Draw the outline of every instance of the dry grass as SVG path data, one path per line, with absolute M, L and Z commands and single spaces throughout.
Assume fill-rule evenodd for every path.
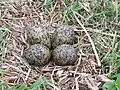
M 7 2 L 0 2 L 0 26 L 3 27 L 10 29 L 12 31 L 11 36 L 8 37 L 9 42 L 6 49 L 7 49 L 5 58 L 4 59 L 0 68 L 4 73 L 2 77 L 0 77 L 0 81 L 4 81 L 7 88 L 9 88 L 15 85 L 16 84 L 18 85 L 22 83 L 27 83 L 28 86 L 32 85 L 33 81 L 34 82 L 42 75 L 48 79 L 52 82 L 48 82 L 46 86 L 47 90 L 98 90 L 100 85 L 104 82 L 108 82 L 110 81 L 106 76 L 106 69 L 103 70 L 103 68 L 97 66 L 101 66 L 101 62 L 104 63 L 99 60 L 106 60 L 106 57 L 114 47 L 111 45 L 116 44 L 116 37 L 120 37 L 118 32 L 117 34 L 113 33 L 114 29 L 119 30 L 119 25 L 118 21 L 112 21 L 111 20 L 110 25 L 107 25 L 109 21 L 111 19 L 107 19 L 107 17 L 101 18 L 101 20 L 91 21 L 92 13 L 90 5 L 89 7 L 89 2 L 85 1 L 87 2 L 82 3 L 83 7 L 83 9 L 88 13 L 84 13 L 80 14 L 73 11 L 74 13 L 75 18 L 70 18 L 70 22 L 68 18 L 63 20 L 63 10 L 65 9 L 66 5 L 64 1 L 62 0 L 58 0 L 53 4 L 49 5 L 49 7 L 42 10 L 41 10 L 39 6 L 39 2 L 36 2 L 36 3 L 31 0 L 12 0 L 11 2 L 5 1 Z M 43 67 L 30 66 L 30 65 L 21 58 L 25 49 L 29 47 L 29 46 L 26 41 L 27 37 L 26 31 L 25 31 L 27 26 L 32 25 L 39 24 L 43 25 L 50 34 L 52 34 L 57 27 L 61 24 L 64 24 L 62 23 L 67 24 L 72 23 L 73 26 L 77 28 L 75 29 L 76 35 L 76 37 L 79 38 L 78 41 L 77 45 L 80 46 L 78 56 L 79 56 L 78 60 L 74 66 L 57 66 L 52 62 L 51 62 L 47 65 Z M 108 31 L 105 31 L 105 27 L 112 29 L 107 32 Z M 90 22 L 96 22 L 91 24 Z M 102 26 L 102 25 L 106 25 L 107 26 Z

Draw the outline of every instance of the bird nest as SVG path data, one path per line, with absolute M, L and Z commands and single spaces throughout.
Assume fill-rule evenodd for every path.
M 87 37 L 85 33 L 81 33 L 81 44 L 79 50 L 79 54 L 78 52 L 79 57 L 75 65 L 71 66 L 58 66 L 51 62 L 43 67 L 31 66 L 21 58 L 25 49 L 29 47 L 28 43 L 26 42 L 27 38 L 27 34 L 26 33 L 25 28 L 30 25 L 37 25 L 41 24 L 51 35 L 59 25 L 62 25 L 62 16 L 61 18 L 62 12 L 62 5 L 64 5 L 62 1 L 63 0 L 58 0 L 52 7 L 51 13 L 47 14 L 39 8 L 37 7 L 40 5 L 39 2 L 35 2 L 31 0 L 19 0 L 17 1 L 11 0 L 9 1 L 1 2 L 0 4 L 2 5 L 1 10 L 0 26 L 8 28 L 11 30 L 10 34 L 8 38 L 9 41 L 5 50 L 6 54 L 4 58 L 1 63 L 2 63 L 0 67 L 4 74 L 1 78 L 0 76 L 0 81 L 4 81 L 6 85 L 7 88 L 13 87 L 15 83 L 18 85 L 22 83 L 27 83 L 28 86 L 32 85 L 34 82 L 40 78 L 40 76 L 44 76 L 46 78 L 47 85 L 44 87 L 48 90 L 75 90 L 73 89 L 80 90 L 98 90 L 98 88 L 101 84 L 103 82 L 110 81 L 104 76 L 106 75 L 101 74 L 101 70 L 98 66 L 95 55 L 91 47 L 91 44 Z M 88 32 L 91 37 L 93 36 L 93 32 Z M 76 34 L 78 33 L 77 29 L 75 30 Z M 55 7 L 57 10 L 59 11 L 55 11 Z M 47 80 L 50 80 L 50 82 L 48 81 Z

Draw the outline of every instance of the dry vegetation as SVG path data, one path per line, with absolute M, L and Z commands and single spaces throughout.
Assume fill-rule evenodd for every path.
M 109 82 L 108 88 L 103 90 L 110 90 L 109 86 L 116 89 L 110 89 L 113 90 L 120 90 L 120 48 L 120 22 L 119 24 L 120 16 L 120 9 L 119 0 L 113 1 L 115 0 L 55 0 L 46 0 L 44 3 L 40 2 L 45 0 L 6 0 L 0 0 L 0 75 L 0 90 L 59 90 L 95 90 L 102 89 L 103 84 Z M 27 38 L 26 29 L 29 25 L 37 25 L 41 24 L 51 35 L 57 27 L 62 24 L 70 25 L 76 28 L 75 30 L 77 43 L 74 46 L 79 48 L 79 52 L 78 54 L 79 58 L 74 66 L 57 66 L 51 61 L 49 64 L 42 67 L 31 66 L 21 58 L 25 49 L 29 47 L 28 43 L 26 42 Z M 113 75 L 117 75 L 116 76 L 113 81 Z

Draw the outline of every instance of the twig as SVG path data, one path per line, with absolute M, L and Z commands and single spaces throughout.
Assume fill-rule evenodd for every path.
M 77 71 L 81 62 L 81 53 L 80 56 L 78 59 L 78 63 L 75 70 L 74 77 L 75 77 Z
M 57 89 L 55 90 L 60 90 L 54 85 L 54 81 L 53 76 L 56 69 L 56 67 L 55 67 L 52 72 L 51 76 L 52 84 L 48 83 L 52 86 L 53 86 L 54 89 L 52 89 L 54 90 Z
M 97 33 L 108 36 L 114 37 L 114 34 L 109 33 L 101 32 L 101 30 L 89 28 L 85 29 L 90 32 L 94 32 Z M 76 29 L 73 31 L 83 31 L 85 30 L 80 30 Z M 120 35 L 116 34 L 116 37 L 120 37 Z
M 59 89 L 55 86 L 55 85 L 48 82 L 47 83 L 55 89 L 57 90 L 61 90 Z
M 29 67 L 28 73 L 26 75 L 25 82 L 27 80 L 31 70 Z
M 79 90 L 79 86 L 78 79 L 80 76 L 79 74 L 79 76 L 75 78 L 76 86 L 76 90 Z
M 10 65 L 6 63 L 8 66 L 14 69 L 18 72 L 26 75 L 27 73 L 21 70 L 17 67 Z
M 95 48 L 94 42 L 92 40 L 89 34 L 86 29 L 83 25 L 79 20 L 76 15 L 74 11 L 71 9 L 73 13 L 75 18 L 81 27 L 82 27 L 86 34 L 89 40 L 90 41 L 94 52 L 97 60 L 98 66 L 101 66 L 101 62 L 100 62 L 98 54 Z

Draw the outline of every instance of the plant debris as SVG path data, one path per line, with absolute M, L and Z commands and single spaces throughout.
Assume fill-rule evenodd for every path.
M 48 0 L 49 1 L 53 1 L 48 3 L 47 0 L 42 4 L 39 0 L 5 0 L 0 2 L 0 26 L 4 28 L 8 28 L 12 34 L 5 37 L 9 40 L 9 41 L 5 50 L 5 56 L 0 64 L 0 82 L 4 82 L 6 88 L 12 88 L 15 84 L 19 85 L 22 83 L 26 83 L 30 87 L 42 74 L 47 80 L 51 80 L 44 86 L 44 82 L 42 82 L 42 89 L 46 88 L 48 90 L 98 90 L 101 85 L 106 82 L 113 82 L 107 78 L 106 74 L 109 72 L 114 72 L 115 68 L 108 69 L 107 65 L 104 69 L 100 67 L 101 62 L 107 64 L 107 62 L 111 60 L 110 58 L 107 58 L 107 56 L 111 57 L 116 48 L 117 47 L 118 49 L 116 51 L 119 51 L 115 40 L 119 41 L 120 35 L 119 31 L 120 27 L 119 23 L 117 23 L 119 19 L 119 14 L 112 22 L 115 11 L 110 8 L 105 9 L 108 10 L 105 12 L 104 8 L 105 8 L 104 3 L 108 4 L 105 0 L 101 7 L 101 3 L 97 3 L 93 1 L 90 2 L 86 0 L 83 2 L 79 2 L 79 4 L 74 4 L 74 0 L 70 0 L 66 6 L 64 0 Z M 78 60 L 75 65 L 71 66 L 58 66 L 51 62 L 43 67 L 31 66 L 20 57 L 24 54 L 25 49 L 29 47 L 29 45 L 26 41 L 28 35 L 26 31 L 26 27 L 30 25 L 41 25 L 47 30 L 50 35 L 52 35 L 56 28 L 63 24 L 63 21 L 65 25 L 69 24 L 73 24 L 71 26 L 76 27 L 76 37 L 78 40 L 77 46 L 79 47 L 78 57 L 79 56 Z M 102 17 L 109 14 L 111 18 L 106 17 Z M 80 18 L 79 22 L 75 21 Z M 76 12 L 82 12 L 80 14 Z M 109 9 L 112 13 L 110 14 Z M 96 12 L 94 15 L 93 11 Z M 112 64 L 113 67 L 116 65 Z M 75 16 L 78 18 L 73 18 Z M 99 59 L 101 61 L 99 64 Z M 96 9 L 97 6 L 97 11 Z M 0 42 L 1 44 L 1 39 Z

